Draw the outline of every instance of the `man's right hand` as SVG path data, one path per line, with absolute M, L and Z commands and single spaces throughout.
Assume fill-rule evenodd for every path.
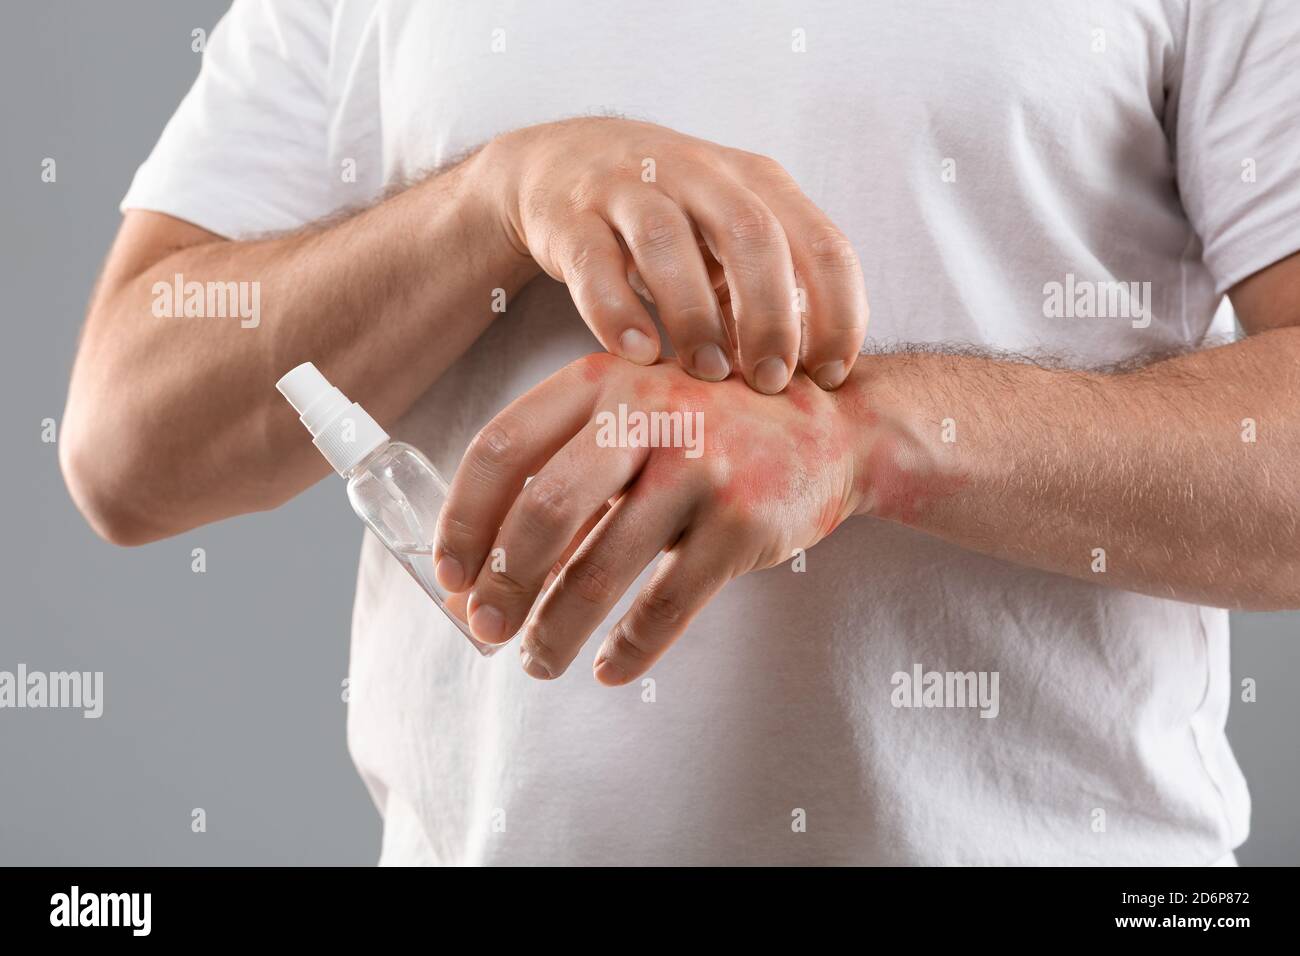
M 510 241 L 554 278 L 567 284 L 580 314 L 606 350 L 642 365 L 654 362 L 660 353 L 659 334 L 637 291 L 652 298 L 683 369 L 700 379 L 724 380 L 736 361 L 747 383 L 764 393 L 784 390 L 800 360 L 817 385 L 833 390 L 845 379 L 862 345 L 869 310 L 861 267 L 851 244 L 776 161 L 646 123 L 595 117 L 545 124 L 508 133 L 489 143 L 482 159 Z

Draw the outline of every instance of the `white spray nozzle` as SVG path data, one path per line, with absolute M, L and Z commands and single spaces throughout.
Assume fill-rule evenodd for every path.
M 341 391 L 330 383 L 311 362 L 305 362 L 288 372 L 277 382 L 276 387 L 300 415 L 300 421 L 313 435 L 313 442 L 338 473 L 344 475 L 369 454 L 389 441 L 389 436 L 359 404 L 349 401 Z
M 301 415 L 306 412 L 313 402 L 333 388 L 328 381 L 311 362 L 304 362 L 287 373 L 277 382 L 276 387 Z

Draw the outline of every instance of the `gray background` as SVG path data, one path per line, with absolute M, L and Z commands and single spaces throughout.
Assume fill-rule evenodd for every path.
M 378 858 L 380 821 L 346 754 L 343 688 L 359 532 L 338 480 L 326 480 L 274 513 L 241 517 L 140 549 L 120 550 L 97 540 L 72 506 L 58 471 L 55 446 L 40 443 L 40 422 L 61 416 L 76 339 L 91 285 L 120 219 L 115 206 L 199 67 L 190 30 L 211 29 L 227 3 L 208 0 L 179 3 L 46 1 L 6 6 L 0 17 L 0 84 L 4 104 L 0 172 L 1 273 L 7 314 L 0 391 L 7 446 L 0 484 L 4 521 L 0 549 L 0 669 L 104 671 L 105 715 L 88 721 L 76 710 L 0 710 L 0 864 L 369 864 Z M 1234 702 L 1228 731 L 1254 795 L 1253 835 L 1238 855 L 1243 864 L 1300 863 L 1300 751 L 1295 737 L 1300 710 L 1300 614 L 1237 615 L 1233 618 L 1233 678 L 1258 680 L 1258 703 Z M 207 550 L 207 573 L 191 572 L 191 548 Z M 39 179 L 44 157 L 57 160 L 57 184 Z M 207 833 L 191 833 L 191 810 L 207 811 Z

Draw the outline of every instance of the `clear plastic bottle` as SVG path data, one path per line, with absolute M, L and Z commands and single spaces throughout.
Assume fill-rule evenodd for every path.
M 450 594 L 436 582 L 432 556 L 433 539 L 439 515 L 447 495 L 447 485 L 433 465 L 417 448 L 402 442 L 394 442 L 361 406 L 348 400 L 339 389 L 331 385 L 310 361 L 297 366 L 278 381 L 277 388 L 299 413 L 303 425 L 312 433 L 314 445 L 347 482 L 347 492 L 355 512 L 482 655 L 491 656 L 501 645 L 484 644 L 473 637 L 467 623 L 464 594 Z

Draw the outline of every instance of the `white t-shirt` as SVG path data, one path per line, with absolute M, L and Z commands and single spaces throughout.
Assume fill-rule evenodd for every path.
M 1300 4 L 1283 0 L 1051 0 L 990 4 L 961 0 L 721 5 L 673 0 L 642 4 L 238 0 L 211 37 L 199 76 L 121 205 L 166 212 L 232 238 L 294 227 L 362 201 L 509 128 L 608 110 L 775 157 L 855 243 L 868 280 L 874 339 L 1052 352 L 1091 364 L 1204 341 L 1224 289 L 1300 247 Z M 1223 731 L 1230 697 L 1227 612 L 1142 596 L 986 558 L 895 524 L 855 518 L 807 554 L 806 572 L 782 565 L 730 583 L 644 682 L 607 690 L 589 676 L 596 639 L 558 682 L 527 679 L 510 650 L 482 660 L 373 538 L 363 544 L 353 625 L 349 748 L 385 820 L 382 863 L 1200 864 L 1225 860 L 1248 833 L 1249 797 Z M 542 278 L 525 289 L 490 329 L 392 429 L 451 473 L 474 432 L 516 395 L 596 345 L 560 285 Z M 901 678 L 916 671 L 999 676 L 995 717 L 989 708 L 904 706 Z M 1135 295 L 1107 296 L 1120 281 Z

